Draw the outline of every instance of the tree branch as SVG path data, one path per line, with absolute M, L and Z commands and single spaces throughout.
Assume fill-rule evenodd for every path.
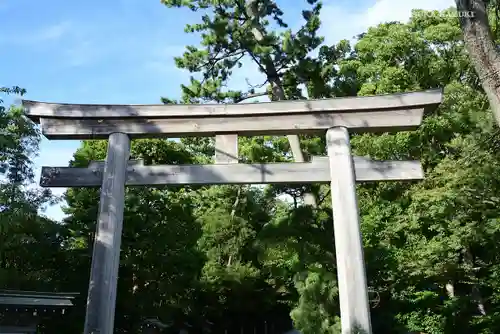
M 285 100 L 286 98 L 282 83 L 275 66 L 270 56 L 262 58 L 261 61 L 265 68 L 265 72 L 270 83 L 271 83 L 273 100 Z M 257 5 L 257 0 L 249 0 L 246 4 L 246 14 L 251 21 L 253 26 L 252 31 L 254 36 L 258 43 L 262 42 L 264 38 L 263 33 L 263 29 L 259 22 L 259 15 Z M 298 135 L 287 135 L 287 136 L 295 161 L 300 162 L 304 162 L 305 158 L 300 146 L 300 141 Z M 316 207 L 317 200 L 313 194 L 306 194 L 304 198 L 305 203 Z M 256 57 L 250 51 L 250 54 L 255 61 Z

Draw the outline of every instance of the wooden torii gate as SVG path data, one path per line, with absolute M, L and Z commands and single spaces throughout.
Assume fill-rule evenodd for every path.
M 124 208 L 125 186 L 137 186 L 210 184 L 331 183 L 331 192 L 342 332 L 349 333 L 357 327 L 371 334 L 371 325 L 359 214 L 354 182 L 423 179 L 423 172 L 419 161 L 376 161 L 351 155 L 349 133 L 402 131 L 415 129 L 421 124 L 424 113 L 437 107 L 442 101 L 441 89 L 399 94 L 362 97 L 241 104 L 163 105 L 102 105 L 49 103 L 23 100 L 27 116 L 40 124 L 44 137 L 55 140 L 76 139 L 109 139 L 106 162 L 93 164 L 87 168 L 42 167 L 41 185 L 45 187 L 101 187 L 99 213 L 93 255 L 84 333 L 113 334 L 117 280 Z M 238 164 L 237 136 L 308 134 L 326 133 L 328 157 L 313 157 L 310 162 L 287 163 Z M 129 161 L 131 138 L 169 137 L 173 138 L 186 136 L 216 136 L 216 163 L 212 165 L 160 165 L 146 166 Z

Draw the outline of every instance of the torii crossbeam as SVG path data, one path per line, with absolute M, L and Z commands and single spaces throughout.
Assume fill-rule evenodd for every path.
M 435 109 L 442 101 L 442 90 L 430 90 L 409 93 L 363 97 L 225 105 L 110 105 L 66 104 L 23 101 L 27 117 L 41 124 L 42 132 L 48 139 L 108 139 L 108 151 L 105 163 L 94 163 L 87 168 L 42 167 L 41 185 L 47 187 L 101 187 L 100 207 L 93 256 L 84 333 L 113 334 L 113 329 L 125 193 L 124 186 L 144 186 L 206 184 L 331 183 L 331 191 L 342 331 L 349 334 L 356 327 L 370 334 L 371 326 L 359 214 L 354 182 L 401 180 L 415 180 L 424 178 L 420 163 L 416 161 L 376 161 L 351 155 L 349 133 L 415 130 L 421 123 L 425 112 Z M 296 163 L 238 164 L 237 136 L 300 134 L 320 134 L 326 132 L 328 157 L 313 157 L 312 162 Z M 141 162 L 130 161 L 130 138 L 210 136 L 216 136 L 216 165 L 164 165 L 144 166 Z

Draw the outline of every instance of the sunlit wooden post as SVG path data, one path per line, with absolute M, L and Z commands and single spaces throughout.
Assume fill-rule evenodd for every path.
M 23 101 L 27 116 L 41 124 L 42 132 L 48 139 L 109 139 L 108 154 L 105 163 L 94 163 L 86 168 L 60 167 L 42 167 L 41 185 L 45 187 L 102 187 L 96 242 L 94 246 L 85 333 L 112 334 L 113 328 L 120 243 L 123 222 L 124 186 L 204 185 L 213 184 L 282 184 L 331 183 L 341 313 L 342 331 L 347 334 L 357 325 L 368 334 L 371 330 L 366 278 L 358 208 L 354 182 L 423 179 L 423 172 L 419 161 L 377 161 L 361 157 L 352 157 L 349 142 L 349 133 L 380 132 L 414 130 L 421 124 L 424 113 L 437 107 L 442 101 L 442 90 L 431 90 L 420 92 L 364 97 L 245 104 L 157 105 L 110 105 L 62 104 L 31 101 Z M 237 136 L 276 135 L 308 133 L 324 134 L 326 130 L 328 157 L 312 157 L 311 162 L 239 164 Z M 194 165 L 164 165 L 146 166 L 129 161 L 130 138 L 209 136 L 216 135 L 216 164 Z
M 121 133 L 112 133 L 109 137 L 106 161 L 103 167 L 99 212 L 94 244 L 88 294 L 84 333 L 89 334 L 95 333 L 112 334 L 114 326 L 116 296 L 121 242 L 125 196 L 125 184 L 130 151 L 130 140 L 127 134 Z
M 362 333 L 371 334 L 371 327 L 365 265 L 360 227 L 360 220 L 356 192 L 356 179 L 354 163 L 351 153 L 349 133 L 345 127 L 335 127 L 327 130 L 326 138 L 327 148 L 330 164 L 331 190 L 336 257 L 342 332 L 347 334 L 354 333 L 354 329 L 363 329 Z

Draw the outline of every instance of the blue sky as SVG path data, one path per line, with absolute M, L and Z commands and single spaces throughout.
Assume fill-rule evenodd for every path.
M 196 45 L 198 41 L 196 36 L 183 33 L 185 24 L 198 22 L 199 14 L 180 9 L 168 9 L 158 1 L 132 0 L 82 1 L 52 0 L 44 1 L 22 0 L 0 0 L 0 14 L 2 25 L 0 33 L 0 62 L 3 66 L 1 76 L 0 86 L 18 85 L 27 89 L 26 99 L 55 102 L 127 104 L 146 103 L 159 103 L 161 97 L 179 98 L 180 84 L 189 82 L 189 74 L 175 68 L 173 57 L 181 55 L 186 45 Z M 443 9 L 453 5 L 453 0 L 324 0 L 322 33 L 326 36 L 327 42 L 332 43 L 344 38 L 350 39 L 370 26 L 381 22 L 407 19 L 412 8 L 433 9 Z M 41 151 L 35 162 L 38 173 L 41 166 L 66 166 L 80 143 L 76 141 L 48 141 L 44 139 L 41 145 Z M 259 83 L 262 77 L 249 61 L 231 80 L 231 86 L 245 89 L 247 78 L 252 84 Z M 280 0 L 289 23 L 293 26 L 299 24 L 301 10 L 306 0 Z M 63 215 L 59 206 L 49 207 L 45 214 L 55 219 L 61 219 Z M 64 189 L 54 189 L 60 195 Z

